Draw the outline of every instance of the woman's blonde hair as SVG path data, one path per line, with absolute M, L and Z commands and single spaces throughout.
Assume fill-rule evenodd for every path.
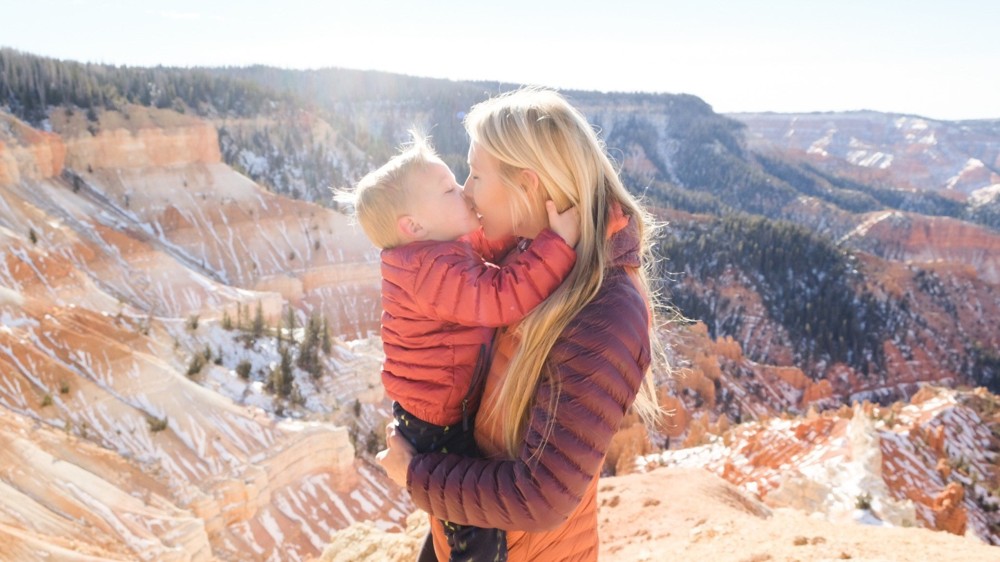
M 440 160 L 428 137 L 415 130 L 410 130 L 411 141 L 400 148 L 400 152 L 379 168 L 365 175 L 352 191 L 335 191 L 334 201 L 353 207 L 355 217 L 367 236 L 374 245 L 381 249 L 390 249 L 405 242 L 397 228 L 397 219 L 408 212 L 410 200 L 408 196 L 409 182 L 413 172 Z
M 561 209 L 576 205 L 582 218 L 576 265 L 562 285 L 516 327 L 521 341 L 510 362 L 499 396 L 489 407 L 487 416 L 500 422 L 506 451 L 514 458 L 521 445 L 538 384 L 543 375 L 545 361 L 557 339 L 569 323 L 598 293 L 611 258 L 611 245 L 606 235 L 612 203 L 617 203 L 625 215 L 637 224 L 641 242 L 642 264 L 638 276 L 640 287 L 652 299 L 649 276 L 653 261 L 650 257 L 650 218 L 636 200 L 625 188 L 602 142 L 584 116 L 555 91 L 535 88 L 523 88 L 482 102 L 471 109 L 465 120 L 465 126 L 472 141 L 499 160 L 502 180 L 512 195 L 514 218 L 526 216 L 548 197 Z M 657 401 L 652 373 L 649 368 L 633 407 L 649 426 L 656 425 L 661 412 Z M 516 183 L 518 172 L 527 169 L 535 172 L 543 189 L 537 190 L 536 201 Z M 650 343 L 656 342 L 653 329 L 658 323 L 650 317 Z

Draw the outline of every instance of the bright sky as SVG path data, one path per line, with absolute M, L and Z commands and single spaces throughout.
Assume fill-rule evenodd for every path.
M 263 64 L 288 68 L 340 67 L 381 70 L 437 78 L 495 80 L 588 90 L 687 93 L 701 97 L 718 112 L 759 111 L 799 112 L 865 109 L 914 114 L 940 119 L 1000 118 L 1000 1 L 994 0 L 552 0 L 497 0 L 487 3 L 470 0 L 331 0 L 310 2 L 302 0 L 179 0 L 151 2 L 128 0 L 0 0 L 0 45 L 59 59 L 132 65 L 205 66 Z

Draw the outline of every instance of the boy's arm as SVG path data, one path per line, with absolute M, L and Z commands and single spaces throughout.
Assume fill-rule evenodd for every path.
M 547 200 L 545 205 L 549 223 L 549 228 L 563 238 L 568 245 L 575 248 L 581 235 L 580 217 L 577 207 L 572 206 L 560 213 L 557 209 L 555 202 L 551 200 Z
M 471 252 L 449 252 L 428 260 L 420 267 L 415 283 L 415 291 L 421 306 L 428 315 L 441 320 L 463 325 L 495 327 L 516 323 L 550 295 L 558 287 L 576 263 L 576 252 L 555 232 L 546 228 L 534 239 L 529 247 L 508 264 L 498 266 L 485 262 Z
M 513 249 L 516 244 L 517 240 L 513 235 L 500 240 L 492 241 L 485 237 L 482 227 L 481 227 L 464 237 L 465 240 L 469 242 L 473 249 L 488 262 L 497 263 Z
M 549 200 L 545 204 L 549 222 L 549 228 L 563 238 L 570 247 L 575 247 L 579 240 L 580 234 L 580 218 L 578 210 L 575 206 L 571 207 L 560 213 L 553 201 Z M 481 256 L 487 261 L 493 263 L 499 263 L 515 245 L 517 240 L 513 235 L 497 241 L 491 241 L 486 238 L 482 227 L 464 237 Z

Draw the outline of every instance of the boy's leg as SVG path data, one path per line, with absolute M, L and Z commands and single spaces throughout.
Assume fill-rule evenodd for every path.
M 475 443 L 472 429 L 464 430 L 461 422 L 448 426 L 439 426 L 423 421 L 410 413 L 397 403 L 393 403 L 393 414 L 398 424 L 397 431 L 412 444 L 418 453 L 444 452 L 473 457 L 482 457 Z M 507 560 L 506 532 L 496 529 L 486 529 L 455 524 L 447 521 L 442 521 L 448 543 L 451 548 L 451 561 L 502 562 Z M 431 544 L 429 560 L 434 560 L 433 546 Z M 422 550 L 420 561 L 424 560 Z
M 505 562 L 507 558 L 506 532 L 499 529 L 457 525 L 447 521 L 442 521 L 451 551 L 450 562 Z
M 419 453 L 446 452 L 453 452 L 464 454 L 459 451 L 452 451 L 450 446 L 456 439 L 461 437 L 461 425 L 457 424 L 450 426 L 440 426 L 424 421 L 405 410 L 398 402 L 393 402 L 393 415 L 397 423 L 397 430 L 415 449 Z

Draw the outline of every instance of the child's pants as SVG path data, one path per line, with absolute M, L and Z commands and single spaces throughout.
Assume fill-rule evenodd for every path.
M 482 457 L 474 440 L 474 431 L 470 428 L 465 430 L 461 422 L 448 426 L 438 426 L 419 419 L 405 410 L 397 402 L 393 402 L 393 414 L 398 424 L 396 430 L 413 445 L 418 453 L 444 452 L 473 457 Z M 503 530 L 481 528 L 456 524 L 441 520 L 451 551 L 450 562 L 505 562 L 507 558 L 506 534 Z

